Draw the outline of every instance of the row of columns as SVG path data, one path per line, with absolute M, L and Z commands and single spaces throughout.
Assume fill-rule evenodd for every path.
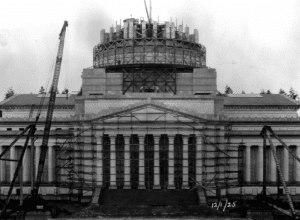
M 17 166 L 17 162 L 0 160 L 0 182 L 7 182 L 12 181 Z M 31 149 L 32 148 L 28 147 L 23 158 L 23 181 L 28 183 L 31 179 L 30 166 L 31 161 L 30 158 Z M 54 181 L 54 157 L 53 146 L 49 146 L 47 151 L 48 157 L 48 169 L 48 181 L 46 181 L 50 183 Z M 38 166 L 41 150 L 41 146 L 35 146 L 35 175 L 37 175 L 37 172 Z M 8 157 L 2 157 L 4 158 L 14 160 L 20 159 L 17 157 L 16 148 L 17 146 L 12 146 L 9 151 L 10 152 L 5 153 L 10 156 Z M 7 168 L 3 165 L 9 163 L 9 167 L 10 167 L 9 171 L 4 169 L 6 169 Z M 4 146 L 0 146 L 0 152 L 4 152 Z M 9 172 L 9 179 L 6 179 L 5 174 L 7 172 Z
M 117 188 L 116 173 L 116 145 L 117 137 L 114 135 L 110 135 L 111 142 L 110 143 L 110 188 Z M 130 180 L 130 136 L 124 136 L 124 189 L 131 189 Z M 139 184 L 138 188 L 141 189 L 147 188 L 145 186 L 145 149 L 144 136 L 138 136 L 139 142 Z M 169 159 L 168 172 L 168 189 L 175 189 L 174 178 L 174 148 L 175 136 L 169 136 L 168 161 Z M 154 189 L 160 189 L 160 169 L 159 146 L 159 140 L 160 136 L 153 136 L 154 142 Z M 182 167 L 183 171 L 183 178 L 182 180 L 183 184 L 182 188 L 189 188 L 188 180 L 189 182 L 188 161 L 188 140 L 189 136 L 182 136 L 183 142 L 183 155 L 182 159 L 183 165 Z M 98 148 L 97 153 L 97 181 L 101 186 L 103 183 L 103 135 L 97 141 Z M 202 145 L 201 138 L 196 138 L 196 181 L 201 182 L 202 178 L 202 162 L 201 157 Z
M 251 161 L 251 146 L 245 146 L 245 181 L 247 182 L 251 182 L 251 162 L 253 163 L 256 161 Z M 283 158 L 281 167 L 285 181 L 289 181 L 289 153 L 287 149 L 283 147 L 283 154 L 282 156 Z M 258 152 L 257 159 L 258 157 L 257 174 L 257 181 L 262 183 L 263 179 L 263 146 L 258 146 Z M 276 182 L 277 180 L 277 169 L 274 157 L 271 151 L 271 149 L 268 153 L 270 154 L 269 158 L 270 158 L 269 164 L 270 169 L 268 174 L 266 175 L 270 175 L 270 181 L 272 182 Z M 296 181 L 300 181 L 300 163 L 296 161 L 294 169 L 295 173 L 295 179 Z M 300 146 L 296 146 L 296 154 L 299 158 L 300 156 Z

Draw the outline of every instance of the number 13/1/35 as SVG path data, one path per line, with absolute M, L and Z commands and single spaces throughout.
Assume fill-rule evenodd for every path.
M 216 203 L 212 203 L 212 208 L 216 208 L 218 210 L 221 208 L 223 208 L 223 213 L 227 207 L 229 208 L 233 208 L 237 205 L 236 204 L 237 201 L 232 202 L 228 202 L 227 198 L 223 207 L 223 202 L 221 201 L 217 202 L 219 203 L 214 202 Z

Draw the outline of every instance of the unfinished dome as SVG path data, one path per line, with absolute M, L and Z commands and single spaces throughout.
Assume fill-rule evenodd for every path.
M 194 68 L 201 68 L 206 67 L 206 49 L 203 45 L 199 44 L 198 30 L 196 28 L 193 34 L 189 34 L 189 26 L 184 29 L 182 24 L 178 26 L 171 22 L 160 23 L 155 21 L 139 21 L 139 19 L 131 18 L 123 20 L 123 27 L 121 25 L 116 25 L 116 29 L 112 26 L 107 34 L 103 28 L 100 33 L 100 43 L 94 47 L 93 54 L 93 68 L 105 68 L 107 72 L 124 72 L 129 74 L 125 77 L 123 93 L 129 92 L 138 92 L 142 90 L 150 92 L 157 89 L 161 92 L 172 92 L 176 95 L 176 72 L 192 72 Z M 134 87 L 131 79 L 126 84 L 126 78 L 130 79 L 135 78 L 149 79 L 149 83 L 145 83 L 145 80 L 141 83 L 136 82 Z M 157 79 L 155 85 L 153 84 L 154 78 L 160 78 L 161 76 L 165 77 L 161 84 Z M 169 85 L 164 85 L 167 80 Z

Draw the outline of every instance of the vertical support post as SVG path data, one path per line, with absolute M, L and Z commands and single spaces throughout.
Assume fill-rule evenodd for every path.
M 54 172 L 53 171 L 53 146 L 48 146 L 48 179 L 51 184 L 54 181 L 53 176 Z
M 189 27 L 186 27 L 185 30 L 185 37 L 186 39 L 184 40 L 189 41 Z
M 175 189 L 174 178 L 174 147 L 175 137 L 169 135 L 169 164 L 168 171 L 169 175 L 168 180 L 168 189 Z
M 273 156 L 272 157 L 272 153 L 271 148 L 269 153 L 270 155 L 270 170 L 271 168 L 270 174 L 271 178 L 271 182 L 275 183 L 277 180 L 276 176 L 278 176 L 277 173 L 275 160 Z
M 31 137 L 31 141 L 30 156 L 30 165 L 31 177 L 30 175 L 31 183 L 31 190 L 34 190 L 34 186 L 35 182 L 34 183 L 35 177 L 35 150 L 34 141 L 34 137 Z
M 175 38 L 175 31 L 174 22 L 171 22 L 170 33 L 171 31 L 170 36 L 170 38 L 173 39 Z
M 40 157 L 41 150 L 41 146 L 36 146 L 35 149 L 35 161 L 38 162 Z M 35 166 L 36 173 L 35 174 L 37 177 L 38 169 L 38 163 L 35 163 L 36 168 Z
M 124 39 L 128 39 L 128 21 L 125 21 L 123 25 L 123 37 Z
M 263 135 L 263 197 L 266 198 L 266 158 L 267 160 L 266 155 L 266 131 L 264 128 Z
M 129 38 L 128 36 L 129 39 L 133 39 L 134 30 L 133 21 L 133 20 L 129 20 L 128 29 L 129 35 L 128 33 Z
M 129 189 L 131 188 L 130 177 L 130 136 L 124 136 L 124 168 L 124 189 Z
M 289 181 L 289 154 L 288 150 L 284 147 L 283 148 L 283 167 L 282 165 L 283 169 L 284 177 L 287 182 Z
M 14 161 L 10 161 L 10 181 L 12 181 L 14 174 L 16 166 L 16 162 Z M 10 149 L 10 158 L 11 160 L 15 160 L 16 158 L 16 147 L 14 146 L 13 145 Z
M 142 23 L 142 38 L 146 38 L 146 23 L 144 20 Z
M 182 173 L 183 177 L 182 182 L 183 180 L 182 187 L 184 189 L 189 189 L 188 176 L 189 172 L 188 167 L 189 169 L 188 164 L 188 154 L 189 150 L 188 141 L 188 136 L 184 136 L 182 137 L 183 139 L 183 167 L 182 171 L 183 171 Z
M 153 38 L 157 38 L 157 22 L 154 21 L 153 24 Z
M 251 178 L 251 148 L 250 146 L 246 146 L 246 151 L 245 149 L 246 155 L 246 166 L 245 175 L 245 179 L 247 183 L 250 183 L 251 179 L 250 176 Z
M 263 182 L 263 169 L 264 171 L 263 162 L 263 146 L 259 145 L 258 148 L 258 164 L 257 169 L 258 167 L 257 173 L 258 177 L 257 175 L 258 178 L 256 179 L 260 182 Z
M 295 162 L 295 170 L 294 168 L 295 176 L 295 180 L 298 182 L 300 182 L 300 162 L 296 161 Z M 300 147 L 298 144 L 296 147 L 296 154 L 299 158 L 300 156 Z
M 110 155 L 111 153 L 110 158 L 110 189 L 115 189 L 117 188 L 116 181 L 116 140 L 116 136 L 110 136 L 111 139 L 110 144 L 111 142 L 110 150 L 111 148 Z
M 5 171 L 4 162 L 3 160 L 0 160 L 0 182 L 4 181 L 5 177 L 4 176 Z M 3 146 L 0 146 L 0 155 L 2 153 L 4 149 Z
M 203 170 L 202 163 L 202 158 L 203 142 L 202 138 L 200 135 L 196 137 L 196 181 L 199 183 L 203 182 L 202 181 L 202 168 Z
M 28 146 L 23 159 L 23 163 L 22 165 L 24 169 L 23 170 L 23 180 L 24 182 L 28 182 L 29 180 L 29 166 L 27 165 L 31 165 L 29 163 L 29 158 L 30 154 L 29 156 L 30 152 L 29 154 L 29 149 Z M 1 168 L 1 164 L 0 166 Z
M 106 43 L 105 40 L 105 29 L 102 29 L 100 32 L 100 43 L 102 44 Z
M 170 23 L 169 22 L 165 22 L 165 38 L 168 39 L 170 38 Z
M 114 39 L 113 38 L 113 32 L 114 28 L 112 27 L 110 27 L 109 40 L 110 41 L 116 40 Z
M 98 138 L 96 138 L 97 143 L 96 147 L 97 146 L 96 152 L 97 156 L 96 155 L 97 161 L 97 170 L 96 168 L 97 178 L 96 176 L 97 185 L 101 187 L 103 186 L 103 136 L 98 136 Z
M 159 189 L 161 188 L 160 185 L 160 169 L 159 146 L 159 136 L 154 136 L 154 184 L 153 188 L 155 189 Z
M 140 189 L 144 189 L 146 188 L 145 185 L 145 154 L 144 141 L 144 137 L 142 136 L 138 136 L 139 140 L 139 184 L 138 188 Z

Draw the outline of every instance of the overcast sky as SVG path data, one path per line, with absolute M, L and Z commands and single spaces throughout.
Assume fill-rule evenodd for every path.
M 217 78 L 218 90 L 222 92 L 227 83 L 235 92 L 258 93 L 263 89 L 276 93 L 282 88 L 287 91 L 293 86 L 300 94 L 300 1 L 275 1 L 253 0 L 249 1 L 203 0 L 152 0 L 152 16 L 154 20 L 164 21 L 176 21 L 189 26 L 190 30 L 199 29 L 199 42 L 207 47 L 207 66 L 217 69 Z M 81 78 L 82 70 L 92 66 L 93 47 L 100 42 L 100 30 L 109 28 L 113 24 L 131 16 L 137 18 L 146 17 L 144 2 L 140 0 L 116 0 L 72 1 L 0 1 L 0 101 L 10 86 L 18 93 L 37 93 L 41 86 L 46 86 L 54 71 L 54 65 L 59 43 L 58 36 L 65 19 L 70 23 L 66 34 L 65 47 L 59 85 L 60 92 L 66 87 L 71 91 L 79 91 L 81 84 Z

